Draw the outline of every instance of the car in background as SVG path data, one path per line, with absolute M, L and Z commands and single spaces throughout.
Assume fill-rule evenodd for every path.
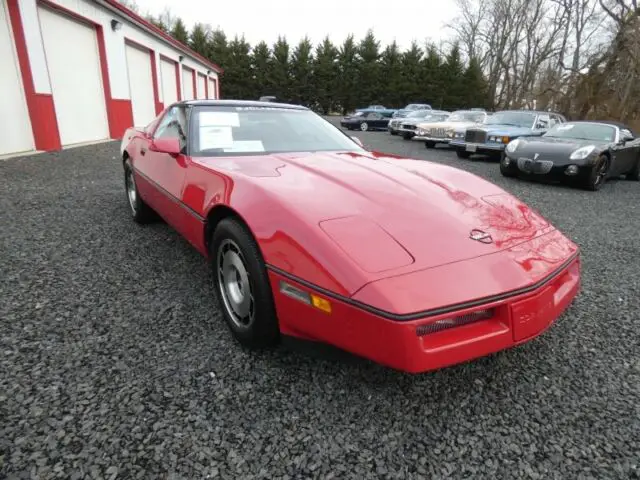
M 146 131 L 128 128 L 121 144 L 124 190 L 130 218 L 141 225 L 161 218 L 199 252 L 208 265 L 218 308 L 210 313 L 225 322 L 239 345 L 259 349 L 276 345 L 286 336 L 323 342 L 396 369 L 416 373 L 454 365 L 525 343 L 544 333 L 569 306 L 580 290 L 581 257 L 579 247 L 528 205 L 496 185 L 470 172 L 437 163 L 368 151 L 322 117 L 302 106 L 214 99 L 175 102 L 159 114 Z M 196 284 L 191 292 L 197 297 L 201 290 Z M 153 230 L 146 230 L 145 241 L 153 236 Z M 130 246 L 123 242 L 119 246 L 124 253 Z M 190 289 L 188 281 L 179 288 Z
M 524 177 L 534 179 L 542 179 L 573 184 L 592 191 L 599 190 L 607 179 L 623 175 L 628 179 L 636 181 L 640 180 L 640 143 L 637 135 L 626 125 L 617 122 L 603 121 L 576 121 L 556 125 L 539 137 L 524 137 L 516 139 L 507 144 L 500 166 L 501 174 L 507 177 Z
M 450 116 L 451 112 L 439 110 L 417 110 L 419 111 L 410 112 L 405 118 L 393 119 L 389 123 L 395 122 L 396 127 L 395 128 L 397 133 L 401 135 L 404 140 L 409 140 L 415 136 L 417 125 L 422 122 L 430 122 L 435 123 L 445 121 Z
M 409 104 L 402 109 L 398 110 L 393 114 L 394 118 L 402 118 L 407 116 L 410 112 L 418 110 L 425 110 L 432 109 L 431 105 L 427 104 L 419 104 Z
M 454 137 L 449 144 L 456 149 L 457 156 L 464 159 L 468 158 L 473 154 L 482 154 L 494 159 L 500 159 L 507 144 L 513 140 L 522 136 L 539 136 L 543 134 L 550 128 L 557 124 L 566 122 L 566 118 L 562 114 L 544 111 L 522 110 L 509 110 L 497 112 L 487 118 L 482 126 L 456 130 Z
M 427 120 L 418 124 L 414 139 L 420 141 L 424 141 L 426 148 L 434 148 L 438 144 L 449 144 L 453 138 L 456 129 L 463 129 L 484 123 L 488 117 L 486 112 L 478 110 L 456 110 L 443 122 L 435 122 Z
M 376 130 L 387 130 L 389 121 L 392 117 L 392 113 L 386 109 L 382 111 L 364 111 L 356 112 L 351 115 L 346 116 L 341 120 L 340 125 L 349 130 L 359 130 L 363 131 Z
M 264 102 L 276 102 L 277 100 L 275 96 L 261 96 L 259 100 L 259 101 Z
M 364 111 L 377 110 L 375 111 L 384 110 L 388 110 L 385 106 L 381 105 L 369 105 L 369 106 L 364 108 L 360 108 L 355 110 L 356 112 L 360 111 Z

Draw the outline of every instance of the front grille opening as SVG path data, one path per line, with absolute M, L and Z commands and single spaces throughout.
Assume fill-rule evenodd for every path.
M 441 331 L 466 325 L 482 320 L 491 319 L 495 314 L 495 309 L 487 309 L 475 311 L 470 313 L 450 318 L 443 319 L 427 324 L 421 325 L 416 328 L 416 335 L 419 337 L 439 332 Z

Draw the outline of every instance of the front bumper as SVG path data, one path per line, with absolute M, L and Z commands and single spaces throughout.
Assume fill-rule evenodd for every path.
M 482 143 L 484 144 L 466 142 L 463 140 L 453 140 L 450 142 L 450 146 L 460 149 L 464 150 L 472 154 L 478 154 L 493 155 L 501 152 L 505 150 L 506 144 L 502 144 Z
M 450 138 L 434 137 L 426 136 L 422 136 L 416 135 L 415 137 L 414 135 L 414 140 L 421 141 L 428 141 L 436 143 L 447 144 L 451 144 L 449 143 L 453 140 Z
M 584 161 L 568 162 L 561 164 L 555 164 L 549 169 L 539 169 L 531 168 L 527 169 L 520 165 L 517 158 L 511 156 L 507 153 L 504 154 L 509 160 L 512 171 L 522 177 L 533 180 L 538 179 L 553 182 L 579 183 L 588 179 L 591 174 L 593 166 L 592 164 Z M 570 174 L 566 173 L 569 166 L 573 166 L 577 167 L 577 172 Z
M 330 298 L 333 313 L 327 314 L 292 298 L 279 293 L 280 281 L 287 282 L 303 290 L 314 292 L 313 287 L 270 269 L 269 274 L 282 334 L 309 340 L 325 342 L 392 368 L 412 373 L 418 373 L 438 369 L 474 359 L 527 342 L 541 334 L 567 309 L 580 289 L 580 259 L 578 253 L 534 288 L 522 293 L 506 296 L 458 310 L 405 321 L 390 319 L 356 305 L 349 299 Z M 432 333 L 425 333 L 438 321 L 464 317 L 488 308 L 494 312 L 491 318 L 480 320 Z

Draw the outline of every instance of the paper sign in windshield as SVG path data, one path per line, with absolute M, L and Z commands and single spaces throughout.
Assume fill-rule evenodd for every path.
M 220 126 L 239 127 L 240 123 L 239 120 L 239 116 L 237 112 L 204 111 L 206 112 L 200 112 L 199 121 L 201 127 L 206 126 Z
M 200 126 L 199 133 L 199 150 L 222 149 L 227 149 L 233 147 L 233 140 L 231 128 L 230 126 Z
M 238 152 L 242 153 L 259 152 L 265 152 L 264 147 L 261 141 L 250 140 L 248 141 L 234 141 L 232 146 L 229 148 L 225 148 L 225 152 Z

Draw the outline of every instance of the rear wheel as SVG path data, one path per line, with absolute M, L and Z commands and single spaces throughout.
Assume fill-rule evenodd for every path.
M 430 149 L 431 149 L 435 148 L 436 144 L 435 142 L 431 141 L 426 141 L 425 144 L 425 148 Z
M 626 175 L 626 179 L 634 181 L 640 181 L 640 154 L 638 158 L 636 161 L 635 167 L 628 173 Z
M 467 159 L 469 158 L 471 154 L 462 148 L 457 148 L 456 151 L 457 157 L 463 159 Z
M 610 163 L 609 158 L 605 155 L 600 155 L 593 166 L 589 175 L 583 185 L 584 188 L 588 190 L 595 191 L 599 190 L 604 183 L 608 172 Z
M 360 130 L 363 131 L 363 132 L 368 130 L 369 128 L 367 122 L 362 122 L 360 125 Z
M 152 222 L 157 218 L 154 211 L 146 204 L 139 194 L 135 181 L 135 178 L 132 165 L 130 159 L 127 158 L 124 164 L 125 188 L 130 209 L 134 221 L 140 224 L 144 224 Z
M 257 245 L 248 229 L 239 221 L 233 218 L 226 218 L 218 224 L 212 236 L 210 244 L 210 259 L 213 270 L 216 296 L 226 322 L 235 338 L 244 346 L 252 348 L 268 347 L 277 343 L 279 339 L 279 328 L 271 289 L 266 269 Z

